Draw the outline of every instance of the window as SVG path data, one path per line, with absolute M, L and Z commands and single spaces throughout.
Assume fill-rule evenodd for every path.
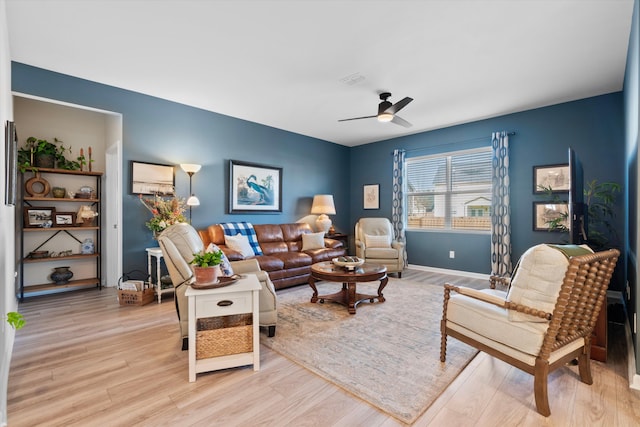
M 407 229 L 452 230 L 472 230 L 491 231 L 492 170 L 492 156 L 491 147 L 478 149 L 445 153 L 444 154 L 411 158 L 406 160 L 407 190 Z

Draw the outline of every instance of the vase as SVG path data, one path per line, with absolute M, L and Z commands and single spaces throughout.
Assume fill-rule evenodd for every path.
M 196 283 L 201 285 L 208 284 L 217 283 L 218 277 L 220 270 L 220 266 L 209 267 L 205 267 L 193 266 Z
M 63 267 L 57 267 L 53 268 L 54 272 L 51 274 L 51 278 L 55 283 L 57 285 L 62 285 L 68 283 L 69 279 L 73 278 L 73 272 L 69 270 L 68 265 Z
M 54 168 L 55 164 L 55 155 L 51 154 L 40 154 L 35 156 L 35 165 L 36 167 L 45 168 Z
M 66 194 L 66 189 L 61 187 L 54 187 L 52 190 L 52 194 L 54 198 L 64 198 Z

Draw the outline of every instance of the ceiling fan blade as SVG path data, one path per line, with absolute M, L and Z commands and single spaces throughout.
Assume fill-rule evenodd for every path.
M 353 118 L 345 119 L 338 120 L 339 122 L 355 120 L 365 119 L 370 118 L 374 118 L 378 116 L 374 115 L 372 116 L 366 116 Z
M 385 110 L 385 112 L 387 112 L 393 114 L 397 113 L 399 111 L 411 102 L 412 102 L 414 98 L 406 97 L 405 98 L 396 103 Z
M 392 118 L 391 122 L 404 127 L 407 128 L 411 127 L 413 125 L 412 124 L 405 120 L 401 118 L 396 115 L 394 115 L 393 120 Z

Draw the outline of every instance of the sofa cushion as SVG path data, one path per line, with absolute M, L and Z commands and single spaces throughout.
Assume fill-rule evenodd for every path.
M 366 248 L 365 258 L 370 259 L 368 258 L 377 259 L 395 259 L 397 260 L 399 256 L 398 249 L 390 247 L 382 248 L 375 247 L 371 248 Z
M 548 327 L 548 323 L 525 322 L 509 322 L 509 310 L 460 294 L 455 294 L 449 299 L 447 307 L 447 321 L 462 326 L 490 339 L 534 356 L 539 353 L 545 333 Z M 505 292 L 497 290 L 486 289 L 481 291 L 504 299 Z
M 233 276 L 234 272 L 229 260 L 224 251 L 222 257 L 222 262 L 220 265 L 221 271 L 223 276 Z M 211 242 L 206 248 L 206 252 L 216 252 L 222 250 L 218 246 Z
M 285 269 L 289 269 L 307 266 L 310 266 L 312 263 L 312 257 L 306 253 L 298 252 L 289 252 L 285 253 L 274 254 L 273 256 L 283 261 Z
M 541 244 L 529 248 L 522 256 L 518 262 L 515 272 L 511 280 L 510 288 L 506 300 L 531 307 L 552 314 L 569 263 L 568 257 L 563 251 L 562 245 L 551 246 L 546 244 Z M 509 309 L 509 320 L 516 322 L 547 322 L 541 318 L 532 316 Z M 586 246 L 582 247 L 571 245 L 571 249 L 578 252 L 577 254 L 584 254 L 593 252 Z
M 391 248 L 391 236 L 387 235 L 375 235 L 365 234 L 365 246 L 368 248 Z
M 302 252 L 307 250 L 324 248 L 324 232 L 319 232 L 315 233 L 307 233 L 302 235 Z
M 254 256 L 254 252 L 246 236 L 239 233 L 234 236 L 225 236 L 225 242 L 226 246 L 235 251 L 239 252 L 245 258 L 249 257 Z
M 258 261 L 261 270 L 269 272 L 281 270 L 285 268 L 284 262 L 280 259 L 276 257 L 268 255 L 262 255 L 254 258 Z

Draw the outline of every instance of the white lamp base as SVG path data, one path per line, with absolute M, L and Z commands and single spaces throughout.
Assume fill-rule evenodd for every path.
M 316 229 L 318 232 L 322 231 L 326 234 L 330 228 L 332 224 L 332 222 L 330 218 L 325 214 L 320 214 L 322 215 L 319 215 L 315 223 L 316 225 Z

